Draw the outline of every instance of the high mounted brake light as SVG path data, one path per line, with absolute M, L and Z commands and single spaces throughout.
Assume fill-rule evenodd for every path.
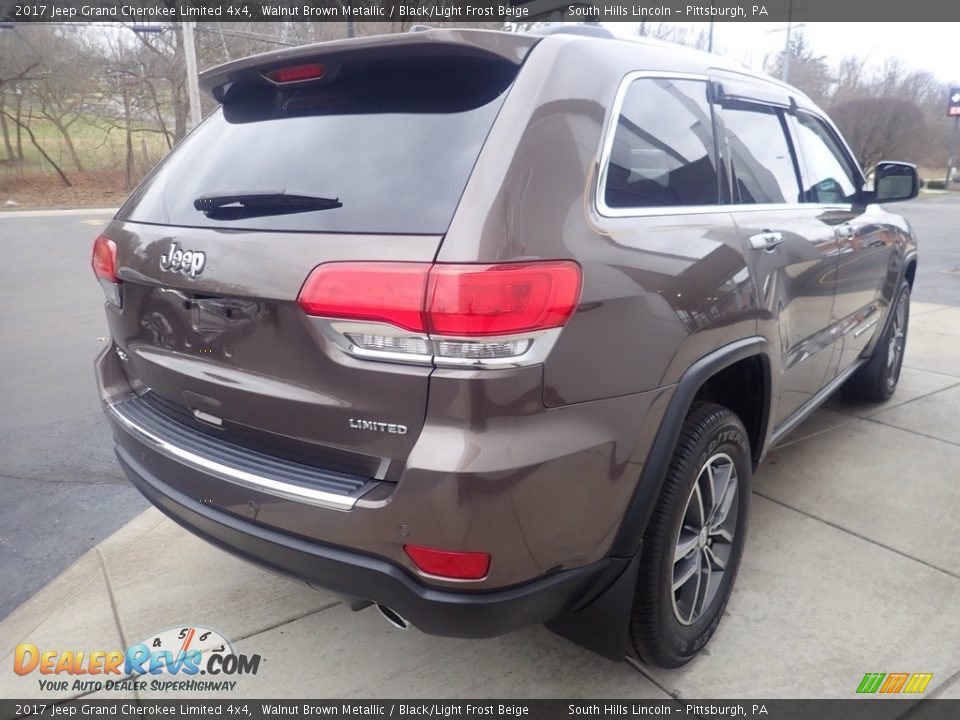
M 263 73 L 264 77 L 273 83 L 280 84 L 294 83 L 321 79 L 326 73 L 326 68 L 324 64 L 316 63 L 306 64 L 274 69 Z
M 96 277 L 100 284 L 108 301 L 117 306 L 122 306 L 121 285 L 122 281 L 117 277 L 117 264 L 116 259 L 117 247 L 114 241 L 101 235 L 94 241 L 92 253 L 92 267 Z
M 530 364 L 542 360 L 559 331 L 575 310 L 580 296 L 581 272 L 577 264 L 570 261 L 535 261 L 492 265 L 375 262 L 345 262 L 320 265 L 308 276 L 297 301 L 310 316 L 330 320 L 325 324 L 339 344 L 355 354 L 374 359 L 445 364 L 496 365 Z

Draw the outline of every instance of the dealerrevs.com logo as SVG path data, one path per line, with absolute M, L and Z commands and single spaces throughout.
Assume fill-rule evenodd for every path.
M 49 692 L 80 691 L 192 691 L 205 692 L 234 690 L 238 682 L 234 677 L 257 674 L 264 659 L 258 654 L 249 655 L 236 653 L 228 640 L 215 630 L 197 626 L 187 626 L 165 630 L 125 649 L 100 650 L 58 649 L 41 648 L 31 643 L 21 643 L 15 647 L 13 670 L 19 676 L 36 675 L 40 690 Z
M 933 673 L 899 673 L 866 673 L 855 691 L 859 694 L 872 694 L 876 693 L 887 694 L 916 694 L 923 693 L 926 689 L 933 676 Z

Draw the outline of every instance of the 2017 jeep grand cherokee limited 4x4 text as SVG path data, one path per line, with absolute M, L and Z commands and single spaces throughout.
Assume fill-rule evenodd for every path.
M 203 73 L 200 85 L 221 104 L 143 181 L 94 245 L 93 266 L 105 293 L 112 343 L 95 362 L 119 460 L 130 479 L 158 508 L 203 538 L 245 558 L 384 610 L 393 619 L 436 634 L 485 638 L 536 622 L 613 659 L 628 653 L 667 667 L 685 663 L 710 639 L 730 595 L 745 540 L 752 472 L 771 445 L 842 385 L 860 398 L 879 401 L 894 393 L 902 361 L 916 248 L 908 223 L 879 204 L 916 195 L 917 171 L 902 163 L 879 163 L 870 188 L 834 126 L 802 93 L 694 50 L 594 36 L 597 30 L 518 34 L 451 29 L 329 42 L 238 60 Z

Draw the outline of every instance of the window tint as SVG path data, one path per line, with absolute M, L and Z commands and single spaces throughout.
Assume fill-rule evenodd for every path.
M 725 106 L 723 114 L 731 159 L 735 201 L 742 203 L 799 203 L 800 192 L 795 166 L 779 110 L 770 107 L 758 105 Z
M 608 207 L 663 207 L 693 205 L 711 205 L 718 203 L 718 186 L 713 137 L 711 107 L 706 98 L 706 83 L 697 81 L 656 79 L 635 80 L 627 90 L 618 120 L 606 174 L 604 197 Z
M 798 142 L 803 160 L 804 192 L 804 201 L 812 203 L 839 204 L 852 203 L 856 198 L 858 193 L 854 174 L 844 154 L 832 134 L 819 119 L 801 112 L 797 117 Z
M 396 58 L 341 65 L 333 81 L 280 89 L 256 80 L 236 83 L 227 93 L 223 105 L 172 151 L 152 175 L 138 188 L 118 214 L 122 219 L 163 225 L 293 231 L 437 234 L 445 232 L 517 68 L 513 64 L 481 58 L 455 57 L 437 63 L 436 58 Z M 295 213 L 229 218 L 196 210 L 194 200 L 203 194 L 283 191 L 338 199 L 343 206 Z

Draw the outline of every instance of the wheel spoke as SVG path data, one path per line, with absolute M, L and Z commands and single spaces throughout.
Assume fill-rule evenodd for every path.
M 698 559 L 691 559 L 688 564 L 678 576 L 675 569 L 672 589 L 675 592 L 684 586 L 694 575 L 698 574 L 700 568 Z
M 690 612 L 687 618 L 687 623 L 692 623 L 699 614 L 698 609 L 698 600 L 700 595 L 702 576 L 702 554 L 697 552 L 696 556 L 695 571 L 696 583 L 691 603 Z
M 737 489 L 737 478 L 731 464 L 731 471 L 720 502 L 711 519 L 710 527 L 711 531 L 716 532 L 720 530 L 722 525 L 726 522 L 735 498 Z
M 722 571 L 726 569 L 726 561 L 722 559 L 714 552 L 713 548 L 709 547 L 703 548 L 709 564 L 714 569 Z
M 697 548 L 698 540 L 698 532 L 689 528 L 685 527 L 681 533 L 681 537 L 675 549 L 674 562 L 675 564 L 688 556 Z M 683 534 L 684 530 L 687 534 L 685 537 Z
M 726 463 L 716 468 L 711 476 L 717 478 L 716 487 L 720 488 L 712 497 L 712 505 L 708 517 L 707 524 L 711 526 L 718 523 L 716 519 L 719 513 L 722 512 L 723 504 L 730 489 L 732 481 L 735 481 L 735 470 L 732 463 Z M 715 463 L 710 467 L 714 467 Z
M 691 617 L 692 620 L 701 615 L 707 605 L 710 594 L 712 571 L 709 560 L 705 553 L 699 553 L 700 559 L 700 566 L 701 570 L 698 576 L 697 594 L 694 602 L 694 606 L 696 615 Z M 702 582 L 699 581 L 702 577 Z
M 709 491 L 709 503 L 706 505 L 711 509 L 707 514 L 707 518 L 712 513 L 712 509 L 716 505 L 717 493 L 717 483 L 713 463 L 708 463 L 705 468 L 707 476 L 707 480 Z
M 709 533 L 710 537 L 721 539 L 728 544 L 732 544 L 733 540 L 733 536 L 731 532 L 724 528 L 719 528 L 717 529 L 712 529 Z

